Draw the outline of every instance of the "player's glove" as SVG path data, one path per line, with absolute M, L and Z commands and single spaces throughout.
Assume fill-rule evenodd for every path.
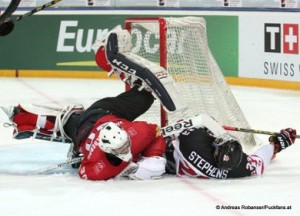
M 295 141 L 296 130 L 291 128 L 285 128 L 287 129 L 282 129 L 280 132 L 280 134 L 274 135 L 269 138 L 270 143 L 271 143 L 275 146 L 274 151 L 275 154 L 279 152 L 293 144 Z
M 138 166 L 134 173 L 129 174 L 129 178 L 133 180 L 144 180 L 159 179 L 165 172 L 166 163 L 166 159 L 162 157 L 158 156 L 154 156 L 150 157 L 145 157 L 138 162 L 137 163 Z

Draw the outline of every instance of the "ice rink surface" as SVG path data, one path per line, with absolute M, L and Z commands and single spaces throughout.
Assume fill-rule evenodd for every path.
M 11 138 L 12 128 L 4 128 L 2 124 L 8 120 L 1 110 L 0 117 L 0 216 L 136 216 L 193 216 L 224 215 L 242 216 L 255 215 L 277 215 L 300 216 L 300 140 L 296 141 L 295 145 L 280 153 L 265 170 L 265 175 L 257 177 L 229 180 L 211 180 L 180 178 L 173 176 L 165 176 L 160 180 L 146 181 L 114 180 L 98 182 L 81 180 L 74 169 L 67 167 L 48 174 L 36 174 L 38 170 L 64 161 L 69 145 L 65 144 L 44 142 L 30 139 L 20 141 L 16 141 Z M 87 106 L 99 98 L 115 95 L 123 91 L 123 85 L 120 81 L 112 80 L 64 79 L 30 79 L 0 78 L 0 106 L 15 105 L 19 103 L 28 103 L 51 104 L 63 106 L 68 104 L 79 103 Z M 300 133 L 300 92 L 280 90 L 231 86 L 233 92 L 252 128 L 273 131 L 277 131 L 286 127 L 295 127 Z M 267 142 L 268 136 L 258 136 Z

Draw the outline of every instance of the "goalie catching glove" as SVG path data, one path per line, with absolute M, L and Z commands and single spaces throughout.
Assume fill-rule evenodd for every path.
M 145 157 L 136 164 L 138 165 L 136 169 L 133 173 L 129 174 L 129 178 L 133 180 L 146 180 L 159 179 L 165 172 L 166 163 L 166 159 L 162 157 L 156 156 L 152 156 L 154 157 Z
M 126 177 L 132 180 L 153 180 L 161 178 L 162 176 L 166 171 L 166 159 L 162 157 L 158 156 L 152 156 L 150 157 L 144 157 L 139 161 L 137 163 L 131 162 L 130 163 L 118 176 L 115 177 L 118 179 L 124 177 Z
M 274 135 L 269 138 L 270 143 L 274 145 L 274 154 L 275 154 L 285 149 L 294 143 L 295 141 L 296 130 L 291 128 L 286 128 L 288 129 L 282 129 L 279 134 Z

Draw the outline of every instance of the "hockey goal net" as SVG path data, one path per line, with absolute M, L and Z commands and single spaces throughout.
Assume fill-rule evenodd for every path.
M 185 112 L 171 113 L 167 113 L 162 109 L 157 101 L 148 112 L 140 118 L 164 126 L 168 123 L 174 123 L 180 119 L 194 116 L 203 113 L 207 113 L 222 124 L 237 127 L 250 128 L 248 123 L 243 113 L 233 95 L 208 46 L 205 20 L 199 17 L 164 18 L 159 17 L 157 18 L 131 18 L 126 20 L 125 24 L 125 28 L 131 32 L 133 49 L 132 52 L 160 65 L 168 70 L 181 94 L 188 108 Z M 246 149 L 255 146 L 254 136 L 250 134 L 237 132 L 230 132 L 241 140 Z

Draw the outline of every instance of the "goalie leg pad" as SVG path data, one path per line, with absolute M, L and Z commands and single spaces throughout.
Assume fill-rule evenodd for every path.
M 5 125 L 14 127 L 13 137 L 17 139 L 22 139 L 32 137 L 37 139 L 41 139 L 45 140 L 65 142 L 71 142 L 70 138 L 66 135 L 64 131 L 63 126 L 67 121 L 70 116 L 74 113 L 81 112 L 83 111 L 83 107 L 81 105 L 73 106 L 74 105 L 63 108 L 51 106 L 38 105 L 28 104 L 20 104 L 20 105 L 7 108 L 1 107 L 4 112 L 8 115 L 10 123 L 6 123 Z
M 206 127 L 207 129 L 213 133 L 213 135 L 218 136 L 222 134 L 226 133 L 226 130 L 210 116 L 204 113 L 187 119 L 185 119 L 181 120 L 171 125 L 166 126 L 162 128 L 161 129 L 161 135 L 164 137 L 170 137 L 174 135 L 178 135 L 183 131 L 187 129 L 202 127 Z
M 111 33 L 108 38 L 106 48 L 106 55 L 108 60 L 112 66 L 130 75 L 136 76 L 144 82 L 152 91 L 156 97 L 160 100 L 162 104 L 166 109 L 167 111 L 172 112 L 176 111 L 176 107 L 173 101 L 168 92 L 160 81 L 151 71 L 151 70 L 146 67 L 142 66 L 127 55 L 119 52 L 118 45 L 118 37 L 116 33 Z M 143 59 L 144 61 L 148 60 Z
M 180 94 L 180 93 L 174 84 L 175 84 L 171 76 L 167 76 L 160 79 L 160 81 L 163 85 L 172 99 L 174 103 L 176 108 L 176 112 L 180 111 L 182 112 L 187 109 L 187 104 Z

